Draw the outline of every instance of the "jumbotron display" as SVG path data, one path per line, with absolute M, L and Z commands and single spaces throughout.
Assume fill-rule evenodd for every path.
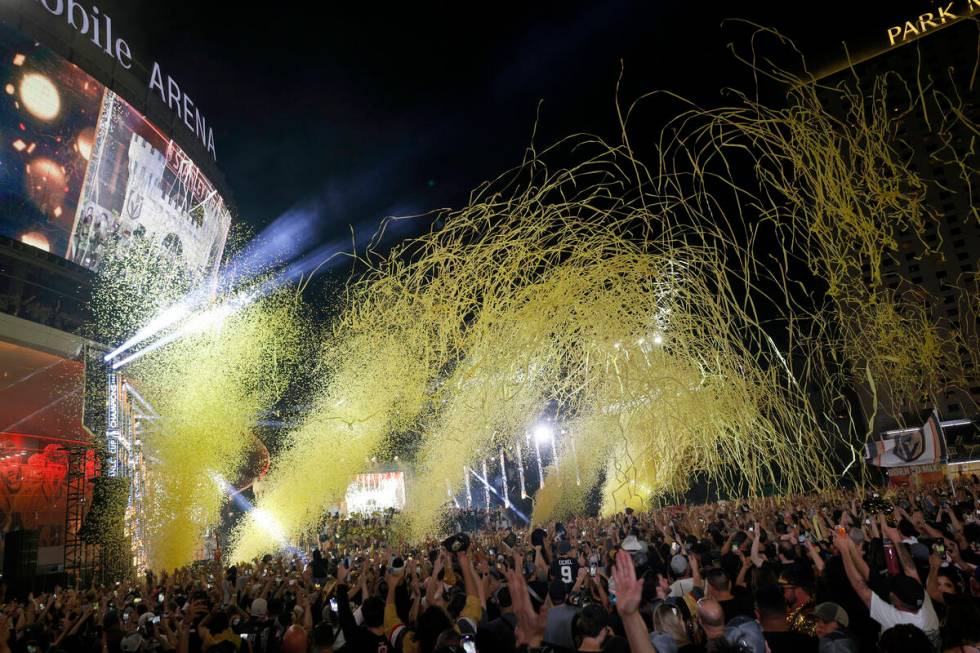
M 220 260 L 230 222 L 230 212 L 223 197 L 182 149 L 113 91 L 59 55 L 6 25 L 0 25 L 0 78 L 3 89 L 0 110 L 0 233 L 98 271 L 109 256 L 120 253 L 143 238 L 165 257 L 182 266 L 195 278 L 212 276 Z

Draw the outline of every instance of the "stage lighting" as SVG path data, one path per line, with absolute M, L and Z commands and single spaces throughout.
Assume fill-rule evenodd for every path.
M 546 444 L 552 440 L 554 435 L 554 429 L 550 425 L 541 423 L 535 426 L 533 432 L 535 440 L 538 444 Z

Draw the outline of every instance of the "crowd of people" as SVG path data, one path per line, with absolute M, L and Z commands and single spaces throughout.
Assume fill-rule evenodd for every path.
M 235 565 L 218 559 L 105 587 L 64 589 L 20 599 L 4 595 L 0 627 L 0 653 L 90 652 L 95 653 L 306 653 L 349 652 L 392 653 L 552 651 L 723 652 L 977 651 L 980 640 L 980 480 L 955 485 L 884 492 L 834 491 L 816 495 L 758 499 L 579 518 L 533 527 L 510 527 L 506 514 L 461 515 L 455 524 L 479 528 L 412 545 L 391 538 L 386 516 L 351 519 L 333 518 L 310 546 Z

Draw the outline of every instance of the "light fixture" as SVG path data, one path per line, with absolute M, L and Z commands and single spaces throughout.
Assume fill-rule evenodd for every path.
M 535 440 L 539 445 L 544 444 L 550 441 L 554 434 L 554 430 L 550 425 L 543 423 L 539 423 L 533 428 L 533 433 Z

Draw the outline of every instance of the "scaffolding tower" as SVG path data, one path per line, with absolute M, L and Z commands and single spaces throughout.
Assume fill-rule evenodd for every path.
M 94 547 L 86 545 L 80 536 L 81 528 L 87 511 L 86 494 L 89 479 L 88 468 L 91 448 L 76 446 L 68 448 L 68 466 L 66 476 L 66 512 L 64 558 L 64 570 L 68 586 L 78 588 L 91 579 L 95 557 Z

